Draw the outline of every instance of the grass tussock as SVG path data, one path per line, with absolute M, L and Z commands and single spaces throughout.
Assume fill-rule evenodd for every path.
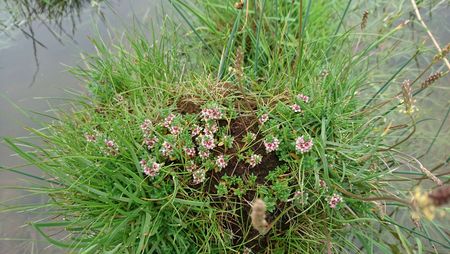
M 48 195 L 50 199 L 46 206 L 55 217 L 47 222 L 36 222 L 31 224 L 53 244 L 86 253 L 230 253 L 244 252 L 265 253 L 398 253 L 424 247 L 422 241 L 443 248 L 450 248 L 445 233 L 438 239 L 431 238 L 429 229 L 444 232 L 443 226 L 425 219 L 434 217 L 448 199 L 448 188 L 425 195 L 417 192 L 413 201 L 409 192 L 396 187 L 397 179 L 418 182 L 399 172 L 405 165 L 411 167 L 410 175 L 432 180 L 438 185 L 446 185 L 446 175 L 437 176 L 413 157 L 401 151 L 400 146 L 413 135 L 415 128 L 414 96 L 438 80 L 437 75 L 424 79 L 426 86 L 417 89 L 413 81 L 397 80 L 403 69 L 390 73 L 383 86 L 376 91 L 367 85 L 371 76 L 379 70 L 380 64 L 387 64 L 397 46 L 395 37 L 405 29 L 405 20 L 385 24 L 376 36 L 362 36 L 361 30 L 374 29 L 369 12 L 359 12 L 357 22 L 350 8 L 339 1 L 210 1 L 194 2 L 172 0 L 172 5 L 187 25 L 173 32 L 170 19 L 161 39 L 150 42 L 142 35 L 128 36 L 127 47 L 120 43 L 111 49 L 100 41 L 94 42 L 98 55 L 86 56 L 86 67 L 72 69 L 86 83 L 91 95 L 80 97 L 72 112 L 59 112 L 56 120 L 44 129 L 33 131 L 46 145 L 39 146 L 20 140 L 5 139 L 11 148 L 29 163 L 38 167 L 48 175 L 34 191 Z M 414 230 L 396 222 L 394 214 L 412 212 L 416 215 L 414 222 L 421 225 Z M 62 238 L 52 237 L 46 231 L 59 227 L 66 233 Z M 381 96 L 392 83 L 399 84 L 393 95 Z M 385 233 L 402 244 L 397 246 L 386 240 Z M 434 200 L 446 200 L 438 205 Z M 406 113 L 399 116 L 400 108 Z

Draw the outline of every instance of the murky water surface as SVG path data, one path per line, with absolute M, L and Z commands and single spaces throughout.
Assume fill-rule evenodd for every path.
M 109 31 L 124 31 L 124 27 L 130 27 L 135 21 L 141 24 L 153 22 L 155 28 L 159 27 L 164 11 L 160 0 L 108 0 L 108 5 L 102 4 L 98 7 L 93 8 L 89 3 L 84 5 L 80 11 L 79 16 L 74 15 L 74 20 L 69 17 L 62 18 L 62 28 L 66 30 L 59 35 L 60 30 L 54 25 L 50 25 L 56 36 L 42 22 L 36 21 L 32 23 L 35 38 L 47 48 L 38 45 L 34 52 L 33 41 L 18 30 L 13 30 L 6 34 L 0 32 L 0 136 L 8 136 L 13 137 L 26 136 L 30 133 L 24 127 L 36 127 L 37 125 L 13 106 L 12 102 L 20 107 L 30 111 L 51 113 L 49 103 L 53 105 L 60 105 L 69 102 L 59 99 L 41 99 L 45 98 L 66 98 L 70 97 L 65 90 L 84 91 L 83 84 L 67 72 L 68 66 L 75 66 L 81 64 L 80 56 L 81 52 L 95 53 L 89 38 L 96 38 L 100 35 L 107 41 Z M 0 213 L 0 254 L 29 253 L 64 253 L 64 251 L 47 248 L 48 244 L 43 241 L 30 227 L 25 227 L 26 223 L 32 219 L 29 214 L 11 213 Z M 27 179 L 15 174 L 0 171 L 0 201 L 4 202 L 27 194 L 20 190 L 5 190 L 4 186 L 22 186 L 27 184 Z M 12 152 L 4 145 L 0 145 L 0 166 L 11 166 L 23 163 L 17 157 L 11 156 Z M 40 199 L 26 199 L 32 202 L 45 202 L 46 198 Z M 5 13 L 1 13 L 0 20 L 8 19 Z M 35 116 L 42 121 L 46 118 Z M 34 174 L 39 172 L 29 168 Z M 30 31 L 25 27 L 25 31 Z

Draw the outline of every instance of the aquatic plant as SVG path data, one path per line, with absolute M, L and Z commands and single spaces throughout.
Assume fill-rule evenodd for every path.
M 313 253 L 403 252 L 424 251 L 423 241 L 436 248 L 450 249 L 444 226 L 433 221 L 448 199 L 448 186 L 428 193 L 406 191 L 397 186 L 397 181 L 407 180 L 413 185 L 427 179 L 429 184 L 445 185 L 449 174 L 434 174 L 442 165 L 429 170 L 417 159 L 399 149 L 412 136 L 416 127 L 414 97 L 438 79 L 426 78 L 421 89 L 413 86 L 420 78 L 404 81 L 399 78 L 405 65 L 393 73 L 377 91 L 368 85 L 371 75 L 377 71 L 381 62 L 387 65 L 398 45 L 395 35 L 405 29 L 407 22 L 385 23 L 375 38 L 363 38 L 355 29 L 368 29 L 372 26 L 369 13 L 361 12 L 359 21 L 349 18 L 351 1 L 344 7 L 340 1 L 247 1 L 242 2 L 210 0 L 199 3 L 172 0 L 173 6 L 188 24 L 173 35 L 167 20 L 168 33 L 150 43 L 144 36 L 134 34 L 128 37 L 128 47 L 118 43 L 113 50 L 100 41 L 94 41 L 98 55 L 85 56 L 86 67 L 71 70 L 87 84 L 90 96 L 79 96 L 76 106 L 69 112 L 61 110 L 47 128 L 32 130 L 46 145 L 41 146 L 19 139 L 5 139 L 11 148 L 27 161 L 47 174 L 46 178 L 33 177 L 43 183 L 32 191 L 49 195 L 49 203 L 32 209 L 45 208 L 56 216 L 48 222 L 33 222 L 32 226 L 54 245 L 74 249 L 84 253 L 218 253 L 226 252 Z M 395 215 L 414 213 L 415 229 L 396 221 Z M 54 228 L 61 228 L 66 234 L 58 238 L 48 234 Z M 391 84 L 398 84 L 392 94 L 382 94 Z M 383 234 L 390 234 L 400 245 L 388 242 Z M 403 54 L 415 57 L 418 53 L 404 48 Z M 429 235 L 432 230 L 442 234 L 437 239 Z M 398 114 L 403 107 L 406 114 Z

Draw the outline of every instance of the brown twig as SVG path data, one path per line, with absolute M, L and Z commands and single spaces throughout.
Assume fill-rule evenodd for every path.
M 411 3 L 415 12 L 416 16 L 418 20 L 424 28 L 428 34 L 434 45 L 440 54 L 441 52 L 442 54 L 442 50 L 437 41 L 426 24 L 423 20 L 421 16 L 420 12 L 415 1 L 416 0 L 411 0 Z M 450 63 L 444 56 L 443 60 L 445 63 L 448 69 L 450 70 Z
M 431 172 L 431 171 L 424 167 L 420 161 L 414 157 L 410 155 L 406 154 L 394 149 L 390 150 L 393 151 L 402 155 L 416 162 L 419 167 L 420 171 L 423 173 L 431 180 L 439 186 L 443 186 L 443 182 Z

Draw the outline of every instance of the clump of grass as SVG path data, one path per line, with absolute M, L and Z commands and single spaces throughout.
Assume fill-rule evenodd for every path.
M 397 224 L 391 215 L 379 210 L 383 205 L 408 211 L 415 206 L 408 192 L 398 190 L 391 182 L 399 179 L 397 171 L 404 165 L 419 164 L 415 175 L 442 181 L 414 158 L 395 148 L 412 134 L 397 135 L 397 130 L 406 128 L 401 124 L 386 124 L 380 120 L 387 114 L 382 106 L 398 107 L 395 95 L 381 102 L 374 98 L 384 91 L 377 92 L 366 102 L 358 96 L 373 68 L 370 58 L 378 46 L 405 26 L 396 26 L 370 43 L 352 34 L 354 28 L 341 32 L 349 8 L 333 1 L 296 2 L 256 1 L 238 3 L 209 0 L 199 6 L 183 1 L 171 1 L 174 7 L 187 22 L 194 16 L 197 21 L 188 24 L 191 36 L 163 38 L 150 44 L 143 36 L 134 35 L 128 39 L 129 48 L 119 44 L 112 51 L 103 43 L 95 43 L 98 55 L 86 57 L 87 67 L 72 70 L 86 82 L 91 93 L 89 97 L 82 97 L 71 113 L 59 112 L 57 120 L 42 130 L 33 130 L 47 145 L 42 147 L 18 140 L 6 140 L 13 150 L 30 163 L 42 169 L 49 177 L 38 191 L 50 195 L 49 205 L 57 217 L 50 222 L 36 222 L 31 224 L 54 245 L 75 249 L 88 253 L 208 253 L 245 251 L 276 253 L 329 253 L 389 251 L 391 247 L 380 233 L 383 229 L 395 236 L 408 252 L 416 244 L 403 234 L 412 234 L 419 241 L 426 239 L 447 248 L 447 244 Z M 62 228 L 67 235 L 60 239 L 50 237 L 46 231 L 55 227 Z M 412 103 L 414 92 L 409 81 L 405 99 Z M 362 49 L 355 52 L 352 46 L 355 41 Z M 340 21 L 333 28 L 327 24 L 336 19 Z M 408 120 L 413 118 L 413 112 L 408 109 Z M 370 22 L 366 19 L 364 28 L 369 30 Z M 416 125 L 412 119 L 405 126 Z M 384 87 L 397 76 L 397 71 Z M 369 68 L 360 68 L 365 62 Z

